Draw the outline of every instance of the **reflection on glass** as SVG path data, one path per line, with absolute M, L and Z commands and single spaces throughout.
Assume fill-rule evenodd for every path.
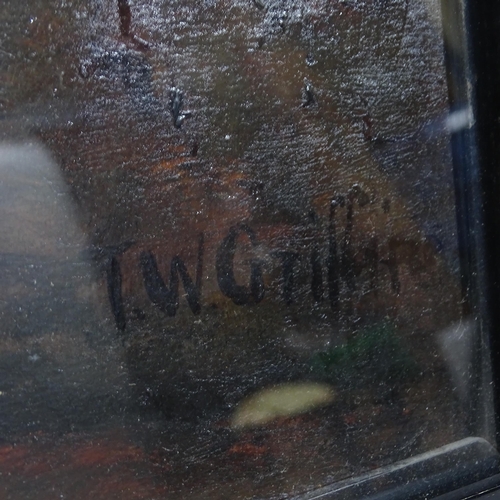
M 2 108 L 0 166 L 2 221 L 1 264 L 7 285 L 1 296 L 0 403 L 3 437 L 0 449 L 0 470 L 8 495 L 51 499 L 54 493 L 73 498 L 278 498 L 305 493 L 419 455 L 442 461 L 434 450 L 460 454 L 455 442 L 483 450 L 490 431 L 477 398 L 479 378 L 475 364 L 476 328 L 462 297 L 449 134 L 471 126 L 467 109 L 449 113 L 439 8 L 430 1 L 293 1 L 275 0 L 111 2 L 39 0 L 26 4 L 8 0 L 2 8 L 5 28 L 0 43 L 1 63 L 6 75 L 0 102 Z

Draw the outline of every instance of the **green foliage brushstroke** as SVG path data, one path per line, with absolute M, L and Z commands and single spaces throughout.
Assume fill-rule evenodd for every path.
M 347 340 L 345 344 L 317 354 L 311 359 L 311 371 L 314 376 L 334 384 L 340 388 L 349 389 L 380 386 L 400 386 L 414 379 L 420 371 L 415 360 L 404 346 L 396 334 L 395 328 L 391 324 L 383 323 L 360 332 Z

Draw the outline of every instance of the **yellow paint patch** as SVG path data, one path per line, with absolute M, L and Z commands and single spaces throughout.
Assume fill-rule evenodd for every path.
M 331 385 L 309 382 L 300 382 L 279 385 L 265 388 L 243 400 L 238 406 L 231 419 L 231 428 L 236 430 L 263 425 L 279 417 L 287 417 L 304 413 L 329 404 L 334 400 L 335 393 Z

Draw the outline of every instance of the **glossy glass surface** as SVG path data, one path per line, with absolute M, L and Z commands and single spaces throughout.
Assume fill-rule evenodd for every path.
M 5 0 L 1 6 L 0 61 L 3 76 L 0 91 L 0 266 L 3 284 L 0 297 L 0 487 L 9 498 L 288 498 L 477 435 L 491 439 L 487 397 L 488 370 L 479 371 L 477 354 L 483 352 L 462 288 L 450 134 L 470 127 L 472 117 L 467 107 L 449 111 L 440 10 L 432 0 L 300 1 L 271 0 L 110 2 L 49 0 L 18 2 Z

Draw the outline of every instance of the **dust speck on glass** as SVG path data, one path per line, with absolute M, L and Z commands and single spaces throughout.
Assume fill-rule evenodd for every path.
M 10 498 L 170 498 L 211 499 L 292 498 L 419 456 L 471 437 L 490 439 L 494 431 L 488 418 L 487 369 L 479 376 L 475 365 L 476 325 L 462 290 L 450 134 L 469 127 L 472 119 L 467 108 L 449 111 L 440 8 L 435 0 L 129 0 L 3 0 L 0 10 L 0 234 L 0 430 L 0 489 Z

